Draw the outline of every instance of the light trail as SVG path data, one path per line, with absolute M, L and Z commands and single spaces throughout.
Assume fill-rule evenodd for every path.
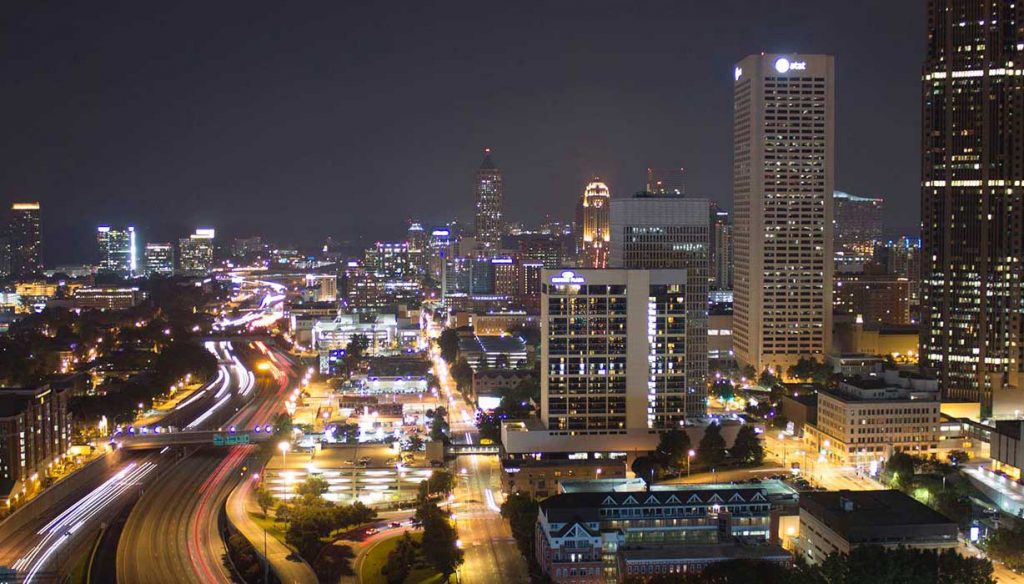
M 38 531 L 42 538 L 26 555 L 18 559 L 12 566 L 17 571 L 27 571 L 23 583 L 30 584 L 50 560 L 72 536 L 75 532 L 122 495 L 140 483 L 156 467 L 155 463 L 147 461 L 141 464 L 131 463 L 115 475 L 78 501 Z

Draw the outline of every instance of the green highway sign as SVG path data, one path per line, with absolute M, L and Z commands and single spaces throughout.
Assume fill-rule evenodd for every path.
M 232 434 L 226 435 L 218 434 L 214 434 L 213 439 L 213 445 L 218 446 L 227 446 L 245 444 L 250 444 L 250 435 L 247 433 L 242 433 L 240 434 Z

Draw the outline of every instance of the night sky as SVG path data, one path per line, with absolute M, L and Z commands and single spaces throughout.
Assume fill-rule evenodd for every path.
M 688 174 L 687 190 L 731 206 L 732 64 L 747 54 L 761 52 L 831 53 L 837 57 L 838 189 L 887 197 L 887 233 L 917 232 L 919 196 L 920 71 L 924 47 L 924 0 L 795 1 L 467 2 L 151 2 L 11 3 L 0 25 L 0 71 L 3 77 L 0 191 L 5 200 L 41 200 L 46 263 L 89 260 L 96 224 L 132 222 L 147 240 L 171 240 L 199 225 L 216 227 L 223 237 L 258 234 L 311 247 L 329 235 L 342 240 L 400 237 L 410 217 L 431 224 L 454 216 L 471 221 L 473 174 L 487 145 L 505 176 L 505 215 L 535 225 L 545 216 L 567 220 L 588 176 L 600 175 L 618 196 L 641 188 L 645 166 L 684 166 Z

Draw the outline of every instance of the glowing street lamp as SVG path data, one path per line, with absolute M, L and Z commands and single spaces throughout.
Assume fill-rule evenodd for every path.
M 690 475 L 690 469 L 691 461 L 694 457 L 696 453 L 694 449 L 690 449 L 687 454 L 687 477 L 691 476 Z
M 286 457 L 287 453 L 290 449 L 290 445 L 288 441 L 283 441 L 278 444 L 278 449 L 282 452 L 283 460 L 283 465 L 286 466 Z

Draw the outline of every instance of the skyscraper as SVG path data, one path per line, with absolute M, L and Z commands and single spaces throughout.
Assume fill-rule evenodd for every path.
M 174 257 L 174 249 L 171 243 L 162 243 L 150 242 L 145 245 L 144 257 L 146 266 L 145 265 L 147 275 L 163 275 L 165 276 L 173 274 L 175 265 Z
M 476 174 L 475 187 L 475 198 L 476 204 L 475 225 L 477 242 L 481 253 L 488 257 L 496 253 L 501 247 L 501 239 L 503 231 L 502 215 L 503 199 L 503 181 L 501 172 L 494 163 L 491 157 L 491 150 L 487 147 L 484 151 L 484 158 Z
M 43 269 L 41 253 L 40 205 L 38 202 L 12 204 L 8 229 L 11 248 L 11 275 L 15 278 L 21 278 L 30 277 L 41 273 Z
M 681 195 L 685 194 L 684 176 L 682 168 L 669 169 L 653 168 L 648 167 L 646 175 L 646 192 L 659 195 Z
M 733 227 L 729 212 L 712 202 L 710 209 L 710 242 L 709 281 L 711 289 L 721 291 L 733 290 Z
M 834 209 L 834 249 L 835 253 L 858 254 L 869 257 L 873 254 L 875 246 L 882 243 L 884 199 L 880 198 L 856 196 L 842 191 L 835 191 L 833 195 Z
M 922 326 L 920 354 L 923 366 L 937 375 L 945 399 L 980 401 L 983 416 L 998 414 L 1001 390 L 1020 387 L 1024 345 L 1021 284 L 1024 249 L 1024 148 L 1024 77 L 1020 68 L 1024 58 L 1024 3 L 988 0 L 929 0 L 927 52 L 922 79 L 922 240 Z
M 207 228 L 200 228 L 187 238 L 179 238 L 179 256 L 180 268 L 183 273 L 189 275 L 205 275 L 210 271 L 213 265 L 215 230 Z
M 577 256 L 580 267 L 591 268 L 602 268 L 607 267 L 610 236 L 609 209 L 610 197 L 610 191 L 606 185 L 595 178 L 586 187 L 577 205 L 576 216 Z
M 99 272 L 114 274 L 125 278 L 134 276 L 137 272 L 137 259 L 136 236 L 134 227 L 129 226 L 125 229 L 116 229 L 106 225 L 97 227 L 97 243 L 99 258 Z
M 734 67 L 734 345 L 738 363 L 760 370 L 771 368 L 783 371 L 802 357 L 824 358 L 831 344 L 834 153 L 834 59 L 829 55 L 749 55 Z
M 691 419 L 706 416 L 708 289 L 709 233 L 709 203 L 707 199 L 677 195 L 656 195 L 649 193 L 638 193 L 632 197 L 612 199 L 610 205 L 610 267 L 615 268 L 678 271 L 678 279 L 685 283 L 683 294 L 685 306 L 685 377 L 685 412 Z

